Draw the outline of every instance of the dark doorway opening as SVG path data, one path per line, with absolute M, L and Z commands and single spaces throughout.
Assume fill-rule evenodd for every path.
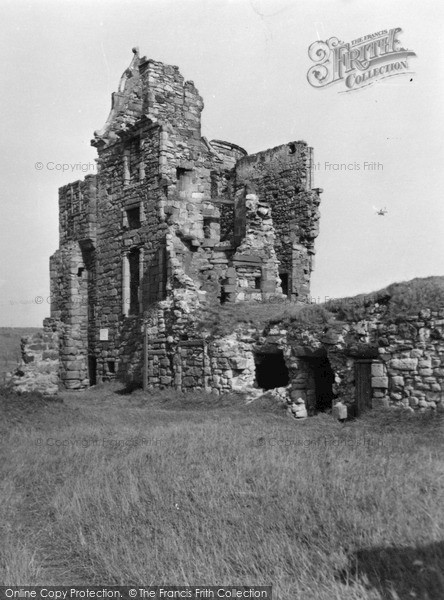
M 316 412 L 323 412 L 332 409 L 334 400 L 336 396 L 333 392 L 333 385 L 335 380 L 335 376 L 327 356 L 320 357 L 311 357 L 302 359 L 308 366 L 310 373 L 309 381 L 314 401 L 310 402 Z
M 288 296 L 288 273 L 280 273 L 279 275 L 281 282 L 282 291 L 284 295 Z
M 95 356 L 88 356 L 88 370 L 89 382 L 90 386 L 96 385 L 97 381 L 97 360 Z
M 261 353 L 259 352 L 255 354 L 256 380 L 259 387 L 266 390 L 287 386 L 289 382 L 289 375 L 287 367 L 284 360 L 283 353 L 280 349 L 272 353 Z
M 115 361 L 113 360 L 109 360 L 107 361 L 108 369 L 109 374 L 115 374 Z

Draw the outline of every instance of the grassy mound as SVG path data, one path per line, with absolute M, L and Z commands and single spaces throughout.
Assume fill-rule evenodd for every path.
M 283 302 L 257 303 L 249 302 L 219 306 L 209 305 L 202 311 L 199 328 L 208 331 L 215 336 L 227 335 L 242 327 L 263 329 L 268 325 L 281 323 L 285 326 L 305 326 L 309 328 L 322 328 L 335 321 L 358 321 L 369 318 L 377 309 L 383 320 L 389 322 L 400 320 L 408 316 L 414 316 L 424 309 L 438 310 L 444 308 L 444 277 L 435 276 L 426 278 L 417 278 L 407 282 L 394 283 L 376 292 L 349 297 L 331 300 L 323 304 L 310 304 Z
M 396 321 L 403 318 L 417 315 L 419 311 L 426 309 L 437 310 L 444 308 L 444 277 L 433 276 L 435 277 L 418 278 L 405 282 L 394 283 L 378 291 L 367 294 L 361 294 L 354 297 L 331 300 L 324 305 L 326 310 L 334 314 L 337 319 L 345 321 L 358 321 L 366 318 L 376 308 L 382 308 L 384 321 Z

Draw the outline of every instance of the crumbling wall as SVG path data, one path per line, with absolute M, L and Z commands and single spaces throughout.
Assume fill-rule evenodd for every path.
M 46 395 L 57 394 L 59 387 L 59 336 L 61 332 L 61 323 L 48 317 L 43 323 L 43 330 L 32 335 L 22 338 L 21 345 L 22 359 L 18 367 L 9 379 L 10 386 L 18 393 L 37 391 Z
M 193 385 L 226 390 L 251 380 L 251 372 L 230 366 L 215 340 L 204 344 L 202 351 L 187 342 L 197 340 L 193 311 L 197 313 L 202 302 L 221 303 L 247 300 L 268 301 L 274 296 L 301 299 L 308 296 L 314 237 L 317 233 L 319 195 L 311 189 L 311 149 L 303 142 L 295 142 L 250 157 L 240 146 L 219 140 L 209 141 L 200 135 L 203 101 L 192 81 L 185 81 L 177 67 L 141 57 L 135 47 L 133 59 L 120 80 L 118 91 L 113 94 L 110 114 L 103 128 L 95 133 L 92 143 L 98 150 L 98 174 L 65 186 L 59 190 L 60 248 L 51 259 L 51 316 L 65 324 L 60 339 L 60 373 L 62 384 L 71 389 L 81 389 L 96 380 L 121 379 L 138 382 L 146 378 L 150 385 Z M 244 347 L 242 358 L 251 366 L 251 352 Z M 199 369 L 203 360 L 207 369 L 217 369 L 200 375 Z
M 64 325 L 60 333 L 60 376 L 62 384 L 69 389 L 81 389 L 89 386 L 88 373 L 88 343 L 89 331 L 88 326 L 90 312 L 95 300 L 88 295 L 93 287 L 92 277 L 93 265 L 86 257 L 85 252 L 77 241 L 69 241 L 64 244 L 51 260 L 51 317 L 55 320 L 60 320 Z
M 238 209 L 242 206 L 242 210 L 238 211 L 242 214 L 243 230 L 239 237 L 239 243 L 233 256 L 231 263 L 236 273 L 236 280 L 224 286 L 224 291 L 233 295 L 235 301 L 252 300 L 268 300 L 273 296 L 281 296 L 282 292 L 278 271 L 279 265 L 275 250 L 276 235 L 270 208 L 266 203 L 260 201 L 256 194 L 248 192 L 248 186 L 238 191 L 236 203 Z
M 378 389 L 375 395 L 379 402 L 386 406 L 391 404 L 423 410 L 430 408 L 444 408 L 444 310 L 435 310 L 423 309 L 418 315 L 404 318 L 398 322 L 388 324 L 384 323 L 378 324 L 377 332 L 379 357 L 383 362 L 384 367 L 381 379 L 378 383 Z
M 356 322 L 332 322 L 325 331 L 318 332 L 313 328 L 299 326 L 289 334 L 287 338 L 279 340 L 282 346 L 288 344 L 295 359 L 290 365 L 292 376 L 291 399 L 300 398 L 300 389 L 307 391 L 310 387 L 298 373 L 297 366 L 299 358 L 323 354 L 327 356 L 335 375 L 333 390 L 335 396 L 346 404 L 353 414 L 356 408 L 357 395 L 356 382 L 356 363 L 362 361 L 367 362 L 370 370 L 371 407 L 399 407 L 411 410 L 444 409 L 444 310 L 423 309 L 417 314 L 387 321 L 378 311 L 371 318 Z M 310 413 L 311 408 L 309 400 L 306 406 Z
M 314 241 L 319 232 L 318 225 L 320 214 L 318 208 L 320 201 L 318 189 L 311 190 L 312 176 L 312 149 L 304 142 L 292 142 L 281 146 L 241 158 L 236 165 L 236 188 L 249 184 L 254 186 L 261 201 L 265 202 L 270 206 L 276 235 L 275 246 L 277 257 L 280 262 L 279 269 L 281 274 L 288 278 L 288 295 L 290 299 L 305 301 L 310 297 L 310 276 L 314 266 Z
M 424 310 L 417 316 L 406 317 L 394 322 L 385 321 L 377 310 L 368 320 L 352 322 L 332 321 L 326 328 L 294 323 L 289 324 L 279 323 L 262 328 L 244 325 L 234 332 L 218 338 L 195 329 L 195 316 L 186 303 L 174 305 L 174 321 L 164 311 L 162 320 L 165 349 L 169 359 L 163 364 L 169 368 L 167 379 L 151 378 L 155 372 L 150 372 L 146 381 L 148 386 L 173 385 L 181 389 L 196 385 L 217 392 L 239 390 L 254 395 L 258 388 L 254 356 L 258 354 L 282 352 L 290 375 L 287 388 L 277 390 L 279 396 L 285 397 L 294 416 L 301 418 L 331 409 L 338 399 L 348 407 L 349 415 L 358 414 L 357 365 L 363 363 L 367 366 L 369 375 L 369 404 L 363 408 L 398 407 L 410 410 L 444 409 L 444 310 Z M 321 394 L 316 382 L 316 369 L 323 369 L 329 379 Z M 184 384 L 182 364 L 187 364 L 187 380 Z M 177 330 L 168 328 L 176 322 L 180 322 L 180 335 Z M 159 329 L 154 328 L 149 332 L 151 336 L 158 335 Z M 176 342 L 179 336 L 185 341 Z M 168 334 L 175 330 L 176 336 Z
M 90 240 L 95 241 L 96 236 L 97 214 L 96 200 L 97 186 L 97 175 L 87 175 L 83 181 L 78 181 L 65 185 L 59 189 L 59 230 L 60 244 L 74 240 Z

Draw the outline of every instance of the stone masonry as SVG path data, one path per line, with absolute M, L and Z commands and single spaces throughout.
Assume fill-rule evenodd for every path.
M 298 302 L 308 297 L 314 251 L 313 243 L 318 231 L 319 190 L 311 190 L 312 151 L 305 142 L 295 141 L 252 156 L 235 144 L 219 140 L 209 141 L 200 134 L 203 101 L 192 81 L 185 81 L 177 67 L 140 57 L 136 48 L 132 60 L 112 98 L 112 108 L 104 127 L 95 133 L 91 144 L 98 149 L 98 173 L 59 189 L 59 221 L 60 247 L 50 259 L 51 285 L 51 317 L 59 329 L 60 384 L 66 389 L 81 389 L 104 379 L 145 380 L 148 385 L 205 386 L 198 371 L 203 364 L 201 343 L 185 329 L 188 316 L 204 302 L 224 304 L 245 301 L 268 301 L 275 296 Z M 185 357 L 180 366 L 175 364 L 179 357 Z
M 299 418 L 329 409 L 339 397 L 353 414 L 374 406 L 398 406 L 413 410 L 444 408 L 444 311 L 426 311 L 395 323 L 385 321 L 377 311 L 361 322 L 332 322 L 322 330 L 305 326 L 244 326 L 216 337 L 196 325 L 205 307 L 249 302 L 302 304 L 310 301 L 310 278 L 314 265 L 314 241 L 318 233 L 320 190 L 312 188 L 312 149 L 298 140 L 252 155 L 233 143 L 202 137 L 200 116 L 204 103 L 192 81 L 185 81 L 177 67 L 139 57 L 138 49 L 133 49 L 133 58 L 112 98 L 111 112 L 103 128 L 95 133 L 91 144 L 97 148 L 98 173 L 59 189 L 59 248 L 50 259 L 51 293 L 51 317 L 45 320 L 43 333 L 23 341 L 23 361 L 13 380 L 17 391 L 35 389 L 52 394 L 60 387 L 76 391 L 113 378 L 145 387 L 171 387 L 182 390 L 201 389 L 214 392 L 243 391 L 253 396 L 266 390 L 288 404 L 290 413 Z

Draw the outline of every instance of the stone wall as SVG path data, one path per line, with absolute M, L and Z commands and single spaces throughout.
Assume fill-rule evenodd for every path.
M 395 407 L 423 411 L 429 409 L 444 410 L 444 311 L 423 310 L 420 314 L 390 321 L 377 309 L 365 320 L 348 322 L 333 320 L 326 326 L 321 326 L 293 323 L 276 323 L 263 329 L 249 325 L 239 325 L 236 331 L 218 337 L 196 329 L 196 311 L 199 305 L 195 302 L 194 306 L 183 296 L 157 312 L 147 337 L 147 352 L 149 368 L 145 380 L 145 387 L 173 386 L 179 389 L 199 388 L 219 393 L 236 390 L 254 397 L 259 393 L 257 356 L 282 354 L 288 373 L 288 382 L 284 387 L 276 380 L 276 389 L 269 392 L 288 402 L 292 414 L 300 419 L 330 409 L 339 399 L 347 406 L 349 416 L 359 415 L 362 411 L 378 407 Z M 367 379 L 363 379 L 364 389 L 359 390 L 359 378 L 362 371 Z
M 50 259 L 51 287 L 51 319 L 45 321 L 43 335 L 23 341 L 23 363 L 13 382 L 19 391 L 38 388 L 53 394 L 59 382 L 64 388 L 80 390 L 96 382 L 117 379 L 149 388 L 205 389 L 219 393 L 236 389 L 254 397 L 266 390 L 289 403 L 290 413 L 300 418 L 330 408 L 339 397 L 353 414 L 375 406 L 397 406 L 412 410 L 443 409 L 444 361 L 444 310 L 423 311 L 418 315 L 390 321 L 383 305 L 376 305 L 360 320 L 332 318 L 327 322 L 284 322 L 263 327 L 246 325 L 217 337 L 197 324 L 204 307 L 233 303 L 308 302 L 310 295 L 310 279 L 314 264 L 314 240 L 318 234 L 320 189 L 312 189 L 313 151 L 304 141 L 295 141 L 252 155 L 233 143 L 201 137 L 201 116 L 203 101 L 192 81 L 185 81 L 177 67 L 140 57 L 137 49 L 113 96 L 110 114 L 103 128 L 95 133 L 92 143 L 98 150 L 98 173 L 59 189 L 60 247 Z
M 320 215 L 318 208 L 320 201 L 320 190 L 311 190 L 312 172 L 312 149 L 304 142 L 293 142 L 240 159 L 236 165 L 236 183 L 238 187 L 247 184 L 253 185 L 260 198 L 270 206 L 276 235 L 276 239 L 274 245 L 279 263 L 279 272 L 288 276 L 288 295 L 290 299 L 306 301 L 310 294 L 310 276 L 313 269 L 314 241 L 319 232 L 318 223 Z
M 334 322 L 320 332 L 313 327 L 301 326 L 281 331 L 275 326 L 267 331 L 268 335 L 265 339 L 285 350 L 291 379 L 290 396 L 292 401 L 304 401 L 309 415 L 317 411 L 313 368 L 309 366 L 309 361 L 328 361 L 328 368 L 332 370 L 331 391 L 331 404 L 338 398 L 347 405 L 352 416 L 358 412 L 357 402 L 359 398 L 357 366 L 361 365 L 368 369 L 368 404 L 361 409 L 376 407 L 398 407 L 410 410 L 444 409 L 444 310 L 426 310 L 417 314 L 388 321 L 378 310 L 370 319 L 354 322 Z M 322 398 L 317 397 L 317 402 L 322 402 Z
M 59 345 L 60 323 L 47 317 L 43 324 L 43 330 L 32 335 L 22 338 L 21 345 L 22 360 L 15 372 L 11 376 L 9 382 L 13 389 L 18 393 L 37 391 L 46 395 L 53 395 L 58 393 L 59 387 Z
M 177 67 L 141 57 L 135 47 L 132 61 L 121 77 L 118 90 L 112 96 L 111 110 L 103 128 L 95 132 L 91 144 L 98 149 L 97 174 L 61 187 L 59 191 L 60 247 L 50 259 L 51 287 L 51 317 L 63 325 L 60 341 L 60 381 L 66 389 L 82 389 L 93 382 L 117 378 L 138 383 L 147 377 L 152 385 L 187 384 L 194 378 L 197 386 L 212 387 L 211 373 L 199 376 L 200 351 L 184 343 L 196 338 L 190 314 L 204 302 L 220 304 L 247 301 L 268 302 L 274 297 L 296 300 L 307 297 L 314 250 L 313 241 L 317 233 L 319 191 L 311 189 L 312 151 L 305 142 L 293 142 L 250 156 L 241 146 L 220 140 L 209 141 L 201 135 L 202 98 L 192 81 L 186 81 Z M 225 373 L 225 357 L 221 357 L 217 375 L 224 389 L 231 389 L 229 370 Z M 203 348 L 206 367 L 218 355 L 217 344 Z M 153 330 L 145 358 L 143 350 L 145 331 Z M 184 342 L 178 355 L 183 358 L 181 365 L 175 365 L 177 344 Z
M 97 215 L 96 198 L 96 175 L 87 175 L 83 181 L 77 181 L 62 187 L 59 190 L 59 232 L 61 244 L 73 240 L 95 240 L 96 232 Z
M 419 315 L 405 318 L 398 323 L 378 324 L 377 328 L 379 357 L 383 363 L 383 367 L 377 377 L 373 380 L 375 400 L 384 405 L 394 404 L 400 406 L 423 410 L 430 408 L 444 408 L 444 310 L 433 311 L 427 309 L 420 311 Z

